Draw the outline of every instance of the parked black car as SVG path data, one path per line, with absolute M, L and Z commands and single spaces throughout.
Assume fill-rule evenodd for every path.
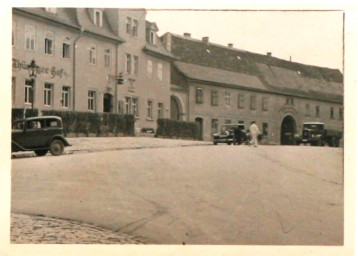
M 331 129 L 327 129 L 325 128 L 325 124 L 321 122 L 307 122 L 303 124 L 302 137 L 300 138 L 296 138 L 296 144 L 304 143 L 306 145 L 308 142 L 310 145 L 317 146 L 323 146 L 327 144 L 332 147 L 339 147 L 340 143 L 340 139 L 342 138 L 342 132 Z
M 219 143 L 225 143 L 229 145 L 231 145 L 233 143 L 239 143 L 235 138 L 235 131 L 236 129 L 240 129 L 242 133 L 241 140 L 241 142 L 245 142 L 246 140 L 245 124 L 227 124 L 222 126 L 220 132 L 216 133 L 213 134 L 213 144 L 216 145 Z
M 37 156 L 41 156 L 46 155 L 47 152 L 50 151 L 52 155 L 56 156 L 61 155 L 64 151 L 65 146 L 71 146 L 66 139 L 62 135 L 63 130 L 61 118 L 56 116 L 44 116 L 42 117 L 34 117 L 28 118 L 21 120 L 14 121 L 12 125 L 12 152 L 23 151 L 34 151 Z

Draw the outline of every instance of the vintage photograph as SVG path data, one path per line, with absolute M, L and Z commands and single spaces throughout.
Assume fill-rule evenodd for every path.
M 11 199 L 10 244 L 76 244 L 203 245 L 344 246 L 344 117 L 344 10 L 247 10 L 116 8 L 12 7 L 11 142 Z

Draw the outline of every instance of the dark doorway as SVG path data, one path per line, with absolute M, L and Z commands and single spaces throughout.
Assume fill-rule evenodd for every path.
M 170 104 L 170 119 L 173 120 L 180 120 L 180 114 L 179 105 L 176 98 L 172 96 L 171 95 Z
M 199 125 L 200 130 L 199 131 L 200 136 L 199 139 L 202 140 L 203 138 L 203 119 L 199 117 L 198 117 L 196 118 L 195 119 L 195 123 L 196 121 Z
M 291 116 L 287 116 L 283 119 L 281 127 L 281 145 L 293 145 L 295 144 L 294 137 L 296 129 L 296 124 L 295 119 Z
M 107 93 L 105 93 L 103 97 L 103 112 L 109 113 L 112 112 L 112 108 L 113 104 L 112 102 L 113 100 L 113 96 L 111 94 Z

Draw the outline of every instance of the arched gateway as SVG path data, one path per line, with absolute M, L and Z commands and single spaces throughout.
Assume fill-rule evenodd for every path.
M 295 138 L 294 140 L 295 133 L 297 129 L 297 125 L 295 120 L 290 114 L 283 119 L 281 126 L 281 145 L 294 145 L 295 143 Z

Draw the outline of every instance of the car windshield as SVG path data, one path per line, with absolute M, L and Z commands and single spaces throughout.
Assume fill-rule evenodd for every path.
M 323 129 L 323 124 L 304 124 L 304 129 L 316 130 L 320 130 Z
M 230 125 L 232 126 L 225 125 L 227 126 L 222 126 L 221 130 L 222 132 L 229 131 L 233 131 L 235 127 L 236 126 Z

